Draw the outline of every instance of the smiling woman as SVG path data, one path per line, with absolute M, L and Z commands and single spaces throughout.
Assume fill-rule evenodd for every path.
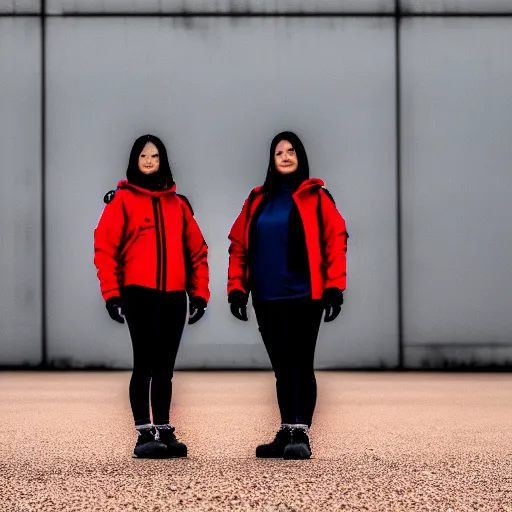
M 190 324 L 195 323 L 204 315 L 209 297 L 208 249 L 187 199 L 177 193 L 164 144 L 156 136 L 146 135 L 136 140 L 130 155 L 126 180 L 120 181 L 117 190 L 106 195 L 106 206 L 95 232 L 95 260 L 101 289 L 110 318 L 122 324 L 126 316 L 133 347 L 133 371 L 129 388 L 130 401 L 136 428 L 139 435 L 133 456 L 148 458 L 182 457 L 187 455 L 187 447 L 176 440 L 173 427 L 168 424 L 174 366 L 185 323 L 188 293 L 190 304 Z
M 309 177 L 309 165 L 305 149 L 299 138 L 293 132 L 282 132 L 273 139 L 270 147 L 269 164 L 265 183 L 250 193 L 230 232 L 228 280 L 228 298 L 232 313 L 236 318 L 246 321 L 248 296 L 251 292 L 260 332 L 276 377 L 277 396 L 282 423 L 274 441 L 257 447 L 255 456 L 265 458 L 308 459 L 311 455 L 309 433 L 316 401 L 317 389 L 313 366 L 315 348 L 323 311 L 326 322 L 334 320 L 340 314 L 346 279 L 346 266 L 345 257 L 348 237 L 343 219 L 321 180 Z

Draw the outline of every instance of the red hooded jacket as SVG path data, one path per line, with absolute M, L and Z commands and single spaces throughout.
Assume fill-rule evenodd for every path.
M 333 201 L 323 189 L 324 183 L 321 179 L 312 178 L 302 182 L 294 194 L 293 198 L 300 214 L 304 230 L 311 281 L 312 299 L 320 299 L 325 288 L 333 287 L 344 290 L 346 286 L 346 269 L 347 233 L 344 219 L 338 211 Z M 249 229 L 254 214 L 265 195 L 261 186 L 254 189 L 247 198 L 240 214 L 233 225 L 229 237 L 230 242 L 227 295 L 236 289 L 248 294 L 249 290 Z
M 150 191 L 124 181 L 119 181 L 118 188 L 112 200 L 105 207 L 94 234 L 94 260 L 102 294 L 104 299 L 120 295 L 120 286 L 137 285 L 164 291 L 181 291 L 186 290 L 189 295 L 202 297 L 208 302 L 210 296 L 209 287 L 208 248 L 186 198 L 176 194 L 176 186 L 162 191 Z

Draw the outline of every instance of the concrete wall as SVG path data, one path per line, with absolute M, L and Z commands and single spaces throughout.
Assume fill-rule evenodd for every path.
M 131 143 L 140 133 L 155 132 L 168 144 L 179 190 L 189 196 L 210 249 L 212 299 L 206 320 L 187 330 L 179 362 L 188 365 L 267 365 L 254 317 L 248 326 L 231 317 L 225 295 L 228 241 L 227 234 L 248 192 L 264 179 L 269 143 L 275 133 L 289 127 L 300 134 L 309 152 L 313 174 L 324 178 L 347 219 L 353 242 L 350 257 L 350 286 L 344 320 L 324 328 L 317 358 L 325 365 L 337 357 L 340 364 L 392 365 L 396 357 L 396 297 L 396 254 L 393 35 L 392 21 L 375 19 L 279 19 L 251 18 L 235 21 L 229 18 L 192 19 L 188 25 L 172 19 L 55 19 L 48 20 L 48 227 L 48 348 L 53 358 L 79 362 L 130 363 L 126 330 L 113 323 L 106 315 L 91 264 L 91 228 L 98 220 L 103 195 L 123 177 Z M 387 273 L 380 272 L 381 260 L 391 263 Z M 371 321 L 365 320 L 367 310 L 373 312 Z
M 0 245 L 1 249 L 0 266 L 0 364 L 38 364 L 41 360 L 41 317 L 42 311 L 41 282 L 42 278 L 41 255 L 41 107 L 40 23 L 37 19 L 6 17 L 0 19 L 0 147 L 1 163 L 0 186 Z
M 473 360 L 490 364 L 512 361 L 512 268 L 510 264 L 512 253 L 512 62 L 506 56 L 512 44 L 512 18 L 492 19 L 411 19 L 403 21 L 402 40 L 402 109 L 403 135 L 401 147 L 403 161 L 404 337 L 407 347 L 407 364 L 412 365 L 438 365 L 445 361 L 469 364 Z
M 40 13 L 41 7 L 41 0 L 0 0 L 0 14 L 33 14 Z
M 8 163 L 1 176 L 2 293 L 0 364 L 38 364 L 44 337 L 47 361 L 53 365 L 127 367 L 132 363 L 128 329 L 111 321 L 105 311 L 92 261 L 92 234 L 103 207 L 102 196 L 124 176 L 130 146 L 138 135 L 149 132 L 159 135 L 168 147 L 179 191 L 189 196 L 210 248 L 212 300 L 205 319 L 186 330 L 178 358 L 178 367 L 269 367 L 251 308 L 249 324 L 238 322 L 230 315 L 225 296 L 228 232 L 249 190 L 263 180 L 269 141 L 282 129 L 296 130 L 306 145 L 313 175 L 323 178 L 347 221 L 349 236 L 347 302 L 338 321 L 322 325 L 316 360 L 317 367 L 397 367 L 402 342 L 404 364 L 409 367 L 442 367 L 448 364 L 508 364 L 512 353 L 508 261 L 512 255 L 511 220 L 510 128 L 512 67 L 506 56 L 511 42 L 512 17 L 465 18 L 471 12 L 505 13 L 510 2 L 464 0 L 401 0 L 402 15 L 394 16 L 395 0 L 179 1 L 119 1 L 47 0 L 45 120 L 46 156 L 45 337 L 41 328 L 41 105 L 41 18 L 27 15 L 39 9 L 39 1 L 0 1 L 0 65 L 1 147 Z M 403 331 L 399 330 L 398 237 L 401 232 Z M 397 153 L 397 114 L 400 110 L 401 132 Z M 24 177 L 7 171 L 27 167 Z M 401 205 L 402 223 L 398 226 L 397 200 Z M 397 175 L 403 192 L 397 196 Z

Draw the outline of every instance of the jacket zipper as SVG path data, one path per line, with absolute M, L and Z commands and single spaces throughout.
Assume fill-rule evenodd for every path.
M 161 233 L 162 255 L 162 269 L 161 273 L 162 277 L 162 285 L 161 287 L 162 291 L 166 291 L 167 275 L 167 265 L 166 246 L 165 227 L 163 211 L 161 202 L 158 197 L 157 201 L 160 217 Z
M 152 198 L 154 217 L 155 221 L 156 237 L 156 259 L 157 263 L 156 265 L 157 269 L 156 274 L 156 289 L 159 290 L 161 289 L 162 272 L 162 261 L 161 232 L 159 212 L 158 206 L 159 204 L 159 199 L 155 197 Z

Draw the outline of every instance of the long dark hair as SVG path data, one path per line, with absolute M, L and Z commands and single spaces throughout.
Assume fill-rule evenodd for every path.
M 263 187 L 266 192 L 271 192 L 275 190 L 284 179 L 298 185 L 309 178 L 309 165 L 307 155 L 304 146 L 299 138 L 295 133 L 288 131 L 284 131 L 275 136 L 271 142 L 267 175 Z M 287 140 L 294 147 L 298 161 L 298 169 L 289 175 L 282 175 L 276 170 L 274 153 L 277 145 L 281 140 Z
M 161 190 L 172 186 L 174 182 L 165 146 L 159 138 L 153 135 L 148 134 L 140 137 L 135 141 L 131 150 L 126 175 L 128 182 L 153 190 Z M 140 155 L 143 149 L 148 142 L 153 143 L 158 150 L 160 163 L 159 170 L 150 175 L 146 175 L 139 170 L 138 161 Z

